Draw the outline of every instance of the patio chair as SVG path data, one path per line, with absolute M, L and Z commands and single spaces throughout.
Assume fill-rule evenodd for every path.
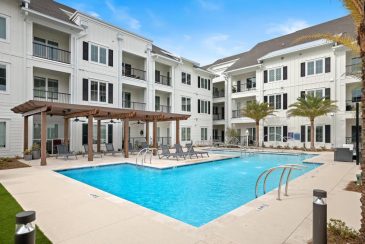
M 128 144 L 128 149 L 129 153 L 133 154 L 134 153 L 138 153 L 140 151 L 137 147 L 136 149 L 130 141 Z
M 335 148 L 334 157 L 334 161 L 347 162 L 353 162 L 353 151 L 348 148 Z
M 77 157 L 76 153 L 72 152 L 70 152 L 67 145 L 63 144 L 58 144 L 57 146 L 56 144 L 57 149 L 56 160 L 59 157 L 64 157 L 67 161 L 68 159 L 68 157 L 73 156 L 77 159 Z
M 188 152 L 190 155 L 194 155 L 195 154 L 197 158 L 199 154 L 203 159 L 203 155 L 207 155 L 207 157 L 209 157 L 209 153 L 205 151 L 196 151 L 195 152 L 194 147 L 192 143 L 187 143 L 189 144 L 186 144 L 187 149 L 188 147 Z
M 162 153 L 158 153 L 158 154 L 159 159 L 161 159 L 165 157 L 165 158 L 169 159 L 171 157 L 176 158 L 177 161 L 179 158 L 178 154 L 174 153 L 171 153 L 168 146 L 166 145 L 161 145 L 161 147 Z
M 86 144 L 83 145 L 84 149 L 83 157 L 89 153 L 88 149 L 88 145 Z M 99 155 L 101 157 L 102 157 L 102 153 L 100 152 L 96 152 L 93 150 L 92 152 L 94 156 Z
M 111 156 L 113 156 L 118 153 L 122 153 L 122 151 L 118 151 L 114 150 L 114 147 L 112 143 L 105 143 L 106 152 L 105 150 L 104 155 L 111 154 L 113 155 Z
M 182 146 L 179 144 L 175 144 L 174 146 L 176 150 L 176 152 L 175 152 L 179 157 L 183 157 L 185 160 L 187 156 L 190 156 L 188 152 L 184 152 Z
M 148 146 L 147 142 L 141 142 L 141 149 L 149 148 L 149 144 Z

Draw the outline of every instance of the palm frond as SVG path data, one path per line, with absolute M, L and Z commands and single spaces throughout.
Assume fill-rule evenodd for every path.
M 242 109 L 241 112 L 243 116 L 250 118 L 256 121 L 259 121 L 270 115 L 273 115 L 275 110 L 266 103 L 260 103 L 256 101 L 254 101 L 252 102 L 247 104 L 246 108 Z
M 357 41 L 353 38 L 349 36 L 343 35 L 334 35 L 330 33 L 316 33 L 318 34 L 306 35 L 298 38 L 293 42 L 295 43 L 299 43 L 303 41 L 312 40 L 318 40 L 325 39 L 329 41 L 336 42 L 345 46 L 352 50 L 355 54 L 360 52 L 360 48 L 357 43 Z
M 364 4 L 362 0 L 342 0 L 344 7 L 350 11 L 351 15 L 352 18 L 357 28 L 360 25 L 364 14 Z

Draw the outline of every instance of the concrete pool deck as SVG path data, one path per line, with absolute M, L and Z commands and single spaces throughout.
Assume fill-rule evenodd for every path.
M 0 171 L 0 181 L 22 206 L 25 210 L 35 210 L 37 214 L 37 223 L 47 236 L 55 243 L 211 243 L 305 243 L 311 238 L 312 204 L 312 189 L 317 188 L 328 190 L 328 217 L 340 219 L 344 221 L 350 226 L 356 229 L 360 228 L 360 194 L 343 190 L 350 181 L 355 180 L 355 174 L 359 171 L 359 167 L 352 163 L 333 162 L 333 152 L 323 152 L 308 161 L 324 164 L 290 182 L 289 197 L 282 197 L 281 201 L 276 200 L 277 194 L 275 190 L 248 203 L 199 228 L 194 227 L 107 193 L 85 184 L 56 173 L 52 170 L 78 167 L 102 165 L 121 162 L 128 162 L 135 163 L 135 158 L 125 159 L 120 156 L 96 158 L 94 162 L 87 162 L 87 158 L 80 157 L 78 160 L 48 159 L 49 164 L 45 166 L 38 166 L 39 162 L 31 161 L 33 167 Z M 191 163 L 198 163 L 202 160 L 158 160 L 155 156 L 152 161 L 152 166 L 162 168 Z M 228 157 L 224 155 L 213 155 L 203 160 L 212 160 Z

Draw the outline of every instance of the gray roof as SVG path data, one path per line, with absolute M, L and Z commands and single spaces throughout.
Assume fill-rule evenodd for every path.
M 210 64 L 203 66 L 200 68 L 208 69 L 210 67 L 215 65 L 224 63 L 235 60 L 240 58 L 244 53 L 240 53 L 238 54 L 237 54 L 230 56 L 222 58 L 219 59 Z
M 343 17 L 333 20 L 317 25 L 304 29 L 300 30 L 290 34 L 282 36 L 266 41 L 256 44 L 252 49 L 247 52 L 240 54 L 240 59 L 227 69 L 226 71 L 230 71 L 245 67 L 248 67 L 253 65 L 258 64 L 258 59 L 271 52 L 308 42 L 311 42 L 311 40 L 304 40 L 300 42 L 294 43 L 298 38 L 307 35 L 319 33 L 325 33 L 338 34 L 345 33 L 350 36 L 355 36 L 355 27 L 352 19 L 350 15 Z
M 182 60 L 179 57 L 175 56 L 171 53 L 170 52 L 163 49 L 155 45 L 152 45 L 152 52 L 159 55 L 175 60 L 179 62 L 180 61 Z
M 75 23 L 71 21 L 69 17 L 62 9 L 72 13 L 76 12 L 76 10 L 70 7 L 54 1 L 52 0 L 31 0 L 29 7 L 31 9 L 38 12 L 55 18 L 72 24 L 76 25 Z

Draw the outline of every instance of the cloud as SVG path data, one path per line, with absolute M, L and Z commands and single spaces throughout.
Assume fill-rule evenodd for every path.
M 85 11 L 85 13 L 96 18 L 100 18 L 100 14 L 94 11 Z
M 158 27 L 163 27 L 165 24 L 165 22 L 161 19 L 159 15 L 155 14 L 151 9 L 147 9 L 146 12 L 150 20 L 150 22 L 153 26 Z
M 202 9 L 209 11 L 213 11 L 220 10 L 221 8 L 221 6 L 217 3 L 213 2 L 210 0 L 197 0 L 198 4 L 200 5 Z
M 283 23 L 272 23 L 266 31 L 267 34 L 278 34 L 283 35 L 295 32 L 296 31 L 306 28 L 310 25 L 309 24 L 308 22 L 304 20 L 293 19 L 289 19 Z
M 73 2 L 75 3 L 70 4 L 70 6 L 71 6 L 79 11 L 94 17 L 97 18 L 101 18 L 101 15 L 97 12 L 93 10 L 90 9 L 90 5 L 87 5 L 83 3 Z
M 204 47 L 214 52 L 218 55 L 225 56 L 230 55 L 234 53 L 241 52 L 245 45 L 241 42 L 236 41 L 232 41 L 229 35 L 225 34 L 216 34 L 214 35 L 208 36 L 207 38 L 203 39 L 202 43 Z
M 140 21 L 130 15 L 129 12 L 128 8 L 124 7 L 117 6 L 111 1 L 105 1 L 105 3 L 108 9 L 111 13 L 111 18 L 112 18 L 116 21 L 122 23 L 120 24 L 125 24 L 129 26 L 129 28 L 133 29 L 134 30 L 139 30 L 141 26 Z
M 190 35 L 186 34 L 184 36 L 183 34 L 183 39 L 186 41 L 190 41 L 192 38 Z

